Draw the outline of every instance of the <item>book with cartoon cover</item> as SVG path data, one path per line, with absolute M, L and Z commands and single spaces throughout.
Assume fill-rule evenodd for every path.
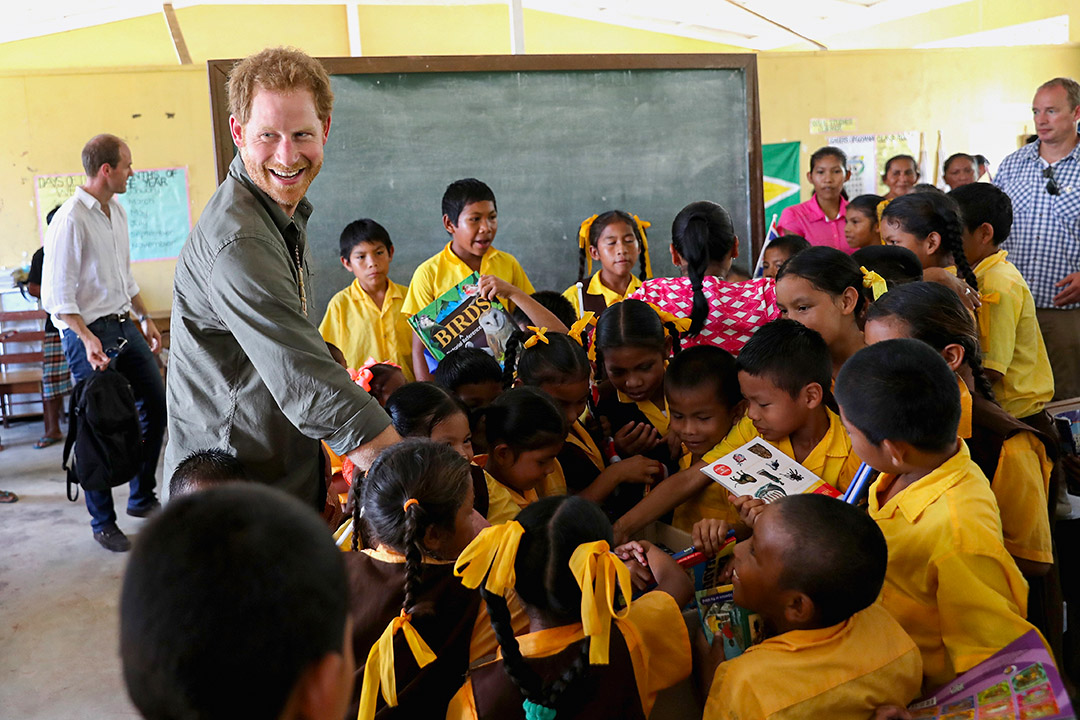
M 490 352 L 501 366 L 504 361 L 506 343 L 517 326 L 501 303 L 480 297 L 478 291 L 479 273 L 474 272 L 452 288 L 438 297 L 429 305 L 408 319 L 410 325 L 437 364 L 450 352 L 463 347 L 474 347 Z
M 840 492 L 803 466 L 763 439 L 756 438 L 704 468 L 703 472 L 736 496 L 750 495 L 771 502 L 784 496 L 808 493 L 824 494 L 833 497 L 840 497 Z
M 1076 717 L 1055 663 L 1036 631 L 1032 630 L 989 658 L 958 677 L 934 693 L 911 704 L 908 709 L 916 720 L 951 720 L 962 718 L 977 720 L 984 718 L 1009 718 L 1021 720 L 1055 720 Z
M 725 659 L 729 660 L 740 655 L 750 646 L 761 642 L 763 638 L 763 623 L 760 616 L 736 605 L 733 599 L 733 585 L 725 585 L 699 590 L 694 594 L 706 639 L 712 645 L 718 637 L 723 644 Z

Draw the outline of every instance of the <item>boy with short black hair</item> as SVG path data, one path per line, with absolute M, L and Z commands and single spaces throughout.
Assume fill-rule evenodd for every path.
M 388 274 L 394 251 L 394 246 L 386 229 L 373 219 L 361 218 L 344 227 L 339 239 L 340 262 L 355 278 L 349 286 L 334 295 L 328 305 L 319 329 L 324 340 L 340 348 L 348 367 L 359 368 L 369 358 L 400 365 L 407 381 L 413 380 L 411 358 L 413 333 L 402 310 L 408 288 L 390 281 Z
M 810 242 L 801 236 L 792 234 L 777 237 L 770 241 L 765 250 L 762 262 L 763 277 L 770 278 L 775 278 L 781 267 L 788 259 L 811 246 Z
M 497 230 L 497 208 L 494 194 L 486 184 L 474 178 L 466 178 L 452 183 L 447 187 L 442 200 L 443 225 L 451 239 L 441 252 L 423 262 L 415 271 L 401 311 L 410 317 L 422 310 L 443 294 L 474 272 L 499 278 L 527 294 L 534 292 L 534 288 L 515 257 L 492 247 Z M 422 342 L 415 334 L 412 341 L 412 364 L 417 380 L 430 380 L 432 376 L 426 359 Z
M 434 382 L 457 396 L 470 411 L 489 406 L 503 391 L 503 371 L 496 360 L 488 353 L 478 348 L 470 347 L 462 347 L 447 354 L 434 372 Z
M 770 637 L 733 659 L 721 663 L 712 677 L 704 714 L 705 720 L 787 718 L 867 719 L 880 707 L 890 705 L 905 706 L 919 694 L 923 668 L 917 646 L 888 612 L 875 602 L 885 577 L 888 552 L 883 534 L 863 512 L 838 500 L 819 495 L 788 496 L 764 507 L 754 523 L 753 535 L 734 546 L 733 602 L 761 616 Z
M 1028 585 L 1003 544 L 1000 513 L 989 483 L 957 433 L 961 413 L 960 396 L 955 375 L 935 349 L 916 339 L 880 341 L 859 351 L 842 367 L 836 382 L 836 397 L 854 448 L 870 466 L 883 472 L 869 489 L 869 514 L 881 529 L 889 546 L 889 562 L 880 603 L 897 619 L 919 647 L 923 659 L 924 690 L 936 689 L 978 664 L 1033 628 L 1026 620 Z
M 747 403 L 747 414 L 734 426 L 724 442 L 721 455 L 729 453 L 753 439 L 761 437 L 841 492 L 845 490 L 861 463 L 852 446 L 838 415 L 827 407 L 832 381 L 832 363 L 827 344 L 817 332 L 795 321 L 781 318 L 773 321 L 759 329 L 742 350 L 736 361 L 740 386 Z
M 339 720 L 345 715 L 355 682 L 350 623 L 347 616 L 347 588 L 343 558 L 316 512 L 281 492 L 252 482 L 213 488 L 172 502 L 141 531 L 125 573 L 120 603 L 120 651 L 128 694 L 147 720 L 178 720 L 182 718 L 251 718 L 259 720 Z
M 170 479 L 169 490 L 170 500 L 228 482 L 244 482 L 250 480 L 243 465 L 234 455 L 220 449 L 208 449 L 191 453 L 177 467 Z
M 1013 220 L 1012 203 L 1008 194 L 992 184 L 972 183 L 953 190 L 948 195 L 957 202 L 961 212 L 964 255 L 973 269 L 983 299 L 978 316 L 978 326 L 983 353 L 982 364 L 985 373 L 992 383 L 995 397 L 1005 410 L 1017 418 L 1024 419 L 1039 414 L 1054 395 L 1054 378 L 1037 316 L 1032 293 L 1018 269 L 1006 259 L 1008 253 L 999 246 L 1008 238 Z

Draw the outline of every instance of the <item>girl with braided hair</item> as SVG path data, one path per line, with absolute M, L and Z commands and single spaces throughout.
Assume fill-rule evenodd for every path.
M 972 317 L 956 295 L 943 286 L 927 282 L 916 282 L 894 288 L 874 304 L 868 312 L 865 333 L 868 344 L 896 338 L 913 338 L 924 341 L 940 353 L 958 377 L 962 406 L 960 433 L 969 446 L 972 458 L 990 480 L 1000 511 L 1005 546 L 1023 573 L 1030 577 L 1044 575 L 1053 563 L 1048 502 L 1054 447 L 1050 438 L 1008 414 L 997 404 L 989 382 L 983 373 L 978 335 Z
M 643 281 L 651 277 L 646 230 L 651 224 L 621 210 L 611 210 L 584 220 L 579 229 L 579 280 L 562 294 L 573 306 L 578 318 L 590 310 L 598 316 L 607 307 L 623 300 L 637 289 Z M 592 274 L 593 261 L 599 262 L 600 270 Z M 638 265 L 639 277 L 632 274 Z M 586 281 L 590 273 L 592 278 Z
M 601 510 L 589 501 L 573 496 L 542 499 L 522 511 L 514 522 L 484 530 L 460 556 L 455 571 L 467 587 L 479 587 L 501 648 L 501 658 L 472 669 L 465 684 L 450 703 L 447 719 L 521 718 L 528 720 L 587 717 L 593 720 L 612 718 L 645 719 L 650 713 L 658 691 L 688 678 L 691 668 L 689 636 L 679 610 L 694 594 L 689 578 L 667 554 L 645 543 L 633 543 L 611 552 L 612 528 Z M 530 619 L 528 633 L 515 636 L 504 596 L 510 590 L 516 592 Z M 643 583 L 656 583 L 657 589 L 631 601 L 631 574 L 625 559 Z
M 925 269 L 955 267 L 955 274 L 977 292 L 979 288 L 977 280 L 964 252 L 963 233 L 959 209 L 955 201 L 941 193 L 910 193 L 898 198 L 889 204 L 882 213 L 880 231 L 885 244 L 902 246 L 916 253 Z
M 468 664 L 495 651 L 495 643 L 477 592 L 461 586 L 452 575 L 453 563 L 484 521 L 473 509 L 473 485 L 467 460 L 448 444 L 427 439 L 409 438 L 383 451 L 358 487 L 362 493 L 363 521 L 370 541 L 364 551 L 345 553 L 349 582 L 353 648 L 358 661 L 352 711 L 358 719 L 385 718 L 444 717 L 449 699 L 462 683 Z M 508 620 L 508 626 L 524 627 L 520 613 L 515 610 L 516 620 Z

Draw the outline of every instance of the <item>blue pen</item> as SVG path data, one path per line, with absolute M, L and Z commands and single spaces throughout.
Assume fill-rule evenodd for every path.
M 859 467 L 851 483 L 841 499 L 848 504 L 855 504 L 858 500 L 874 472 L 873 469 L 864 462 Z

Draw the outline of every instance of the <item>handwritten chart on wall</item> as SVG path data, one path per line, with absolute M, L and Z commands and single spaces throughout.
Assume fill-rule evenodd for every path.
M 129 181 L 127 192 L 116 196 L 128 215 L 131 255 L 131 261 L 140 261 L 173 258 L 178 255 L 191 229 L 191 221 L 187 171 L 184 167 L 138 170 Z M 86 179 L 83 174 L 36 175 L 35 186 L 39 224 L 43 241 L 47 214 L 55 207 L 65 202 Z

